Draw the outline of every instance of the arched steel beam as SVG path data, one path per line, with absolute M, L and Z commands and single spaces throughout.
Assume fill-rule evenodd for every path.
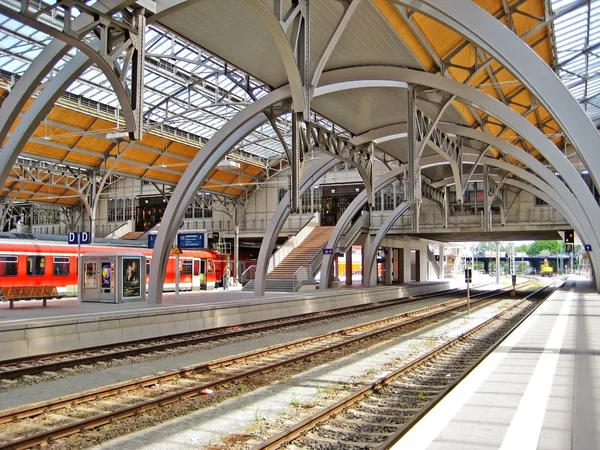
M 458 125 L 443 123 L 437 125 L 446 132 L 478 140 L 494 147 L 520 161 L 526 165 L 543 180 L 572 207 L 573 215 L 569 215 L 569 222 L 573 224 L 575 220 L 579 225 L 579 233 L 592 247 L 599 245 L 595 228 L 590 222 L 584 219 L 587 210 L 590 205 L 583 203 L 579 197 L 573 195 L 552 171 L 531 155 L 523 150 L 489 133 Z M 398 131 L 404 129 L 405 124 L 401 123 L 384 127 L 378 130 L 369 130 L 368 136 L 383 139 L 386 132 L 391 136 L 396 135 Z M 590 253 L 590 260 L 594 267 L 600 268 L 600 258 Z M 507 163 L 503 163 L 501 168 L 507 171 L 515 173 L 516 167 Z M 490 158 L 486 158 L 481 161 L 487 161 L 489 165 Z M 362 140 L 361 136 L 356 136 L 357 141 Z
M 212 170 L 233 146 L 253 130 L 268 120 L 263 111 L 277 103 L 289 98 L 291 94 L 290 86 L 280 88 L 244 109 L 222 127 L 205 145 L 189 164 L 179 181 L 164 212 L 162 225 L 159 229 L 153 255 L 153 262 L 151 266 L 148 300 L 151 305 L 161 303 L 162 295 L 162 287 L 171 246 L 175 239 L 180 221 L 195 194 L 204 183 Z
M 580 221 L 577 212 L 581 213 L 581 207 L 570 192 L 563 184 L 560 190 L 563 195 L 559 195 L 555 190 L 532 173 L 505 162 L 491 158 L 482 158 L 480 162 L 506 170 L 510 170 L 518 176 L 534 185 L 541 187 L 543 191 L 553 194 L 554 201 L 550 204 L 554 205 L 559 202 L 559 211 L 565 211 L 563 215 L 584 238 L 588 238 L 588 233 Z M 366 197 L 363 190 L 348 207 L 338 222 L 327 244 L 328 248 L 336 248 L 342 236 L 343 231 L 349 225 L 351 218 L 365 205 Z M 327 289 L 329 277 L 333 259 L 332 255 L 324 255 L 321 272 L 320 289 Z M 384 175 L 377 180 L 375 189 L 378 190 L 403 174 L 403 166 Z M 438 155 L 421 159 L 421 167 L 424 168 L 447 164 L 446 160 Z M 477 163 L 478 155 L 463 154 L 463 162 Z
M 590 224 L 600 223 L 600 210 L 589 189 L 585 184 L 580 176 L 564 155 L 544 134 L 526 119 L 502 103 L 486 94 L 475 89 L 444 77 L 416 70 L 393 67 L 369 67 L 365 66 L 331 71 L 324 74 L 321 79 L 322 86 L 318 88 L 316 94 L 334 92 L 340 88 L 346 89 L 383 86 L 404 88 L 407 83 L 419 84 L 445 91 L 457 96 L 461 101 L 475 106 L 500 120 L 528 140 L 554 167 L 561 175 L 581 203 L 586 205 L 584 211 Z M 600 241 L 600 228 L 595 233 L 596 241 Z
M 443 77 L 415 70 L 393 67 L 367 66 L 335 70 L 325 73 L 321 77 L 320 86 L 315 89 L 315 96 L 351 89 L 367 87 L 392 87 L 407 88 L 407 82 L 424 85 L 446 91 L 481 109 L 498 118 L 527 139 L 547 158 L 562 175 L 577 197 L 584 203 L 589 205 L 584 212 L 592 223 L 600 223 L 600 211 L 586 185 L 562 153 L 537 129 L 528 121 L 502 103 L 475 89 Z M 291 96 L 290 86 L 280 88 L 244 109 L 216 133 L 192 161 L 181 178 L 165 211 L 164 220 L 169 226 L 160 228 L 154 252 L 154 260 L 151 271 L 151 283 L 149 289 L 149 302 L 160 302 L 162 291 L 157 288 L 163 283 L 170 246 L 176 235 L 177 230 L 174 224 L 179 223 L 194 193 L 204 182 L 208 174 L 232 146 L 251 130 L 249 124 L 260 125 L 266 118 L 255 119 L 257 115 L 263 116 L 262 111 L 275 104 Z
M 43 118 L 54 105 L 66 87 L 70 85 L 89 65 L 89 58 L 84 53 L 77 53 L 58 73 L 55 77 L 51 79 L 43 90 L 20 120 L 18 125 L 0 154 L 0 167 L 2 171 L 0 174 L 0 185 L 3 185 L 9 173 L 16 161 L 21 150 L 36 129 Z
M 445 123 L 440 123 L 438 126 L 445 131 L 445 132 L 478 140 L 494 147 L 520 161 L 528 167 L 564 198 L 569 198 L 569 204 L 577 203 L 577 214 L 583 214 L 586 206 L 573 196 L 563 183 L 558 179 L 554 173 L 538 160 L 531 155 L 520 148 L 507 142 L 489 133 L 458 125 Z M 385 133 L 393 137 L 406 127 L 404 123 L 394 124 L 367 132 L 367 136 L 377 139 L 385 139 Z M 594 238 L 594 233 L 591 227 L 586 226 L 586 234 L 593 242 Z M 503 169 L 514 173 L 515 166 L 504 163 L 502 167 Z M 353 138 L 358 142 L 362 141 L 363 137 L 360 135 Z M 490 158 L 485 158 L 484 161 L 490 161 Z
M 4 142 L 10 130 L 10 128 L 27 102 L 41 83 L 43 79 L 52 69 L 55 65 L 68 51 L 70 47 L 58 40 L 53 40 L 41 53 L 38 57 L 34 59 L 31 65 L 11 90 L 8 96 L 3 102 L 0 108 L 0 142 Z M 2 166 L 0 174 L 0 182 L 4 179 L 3 172 L 12 170 L 12 166 Z
M 266 280 L 269 261 L 280 232 L 291 212 L 290 199 L 290 192 L 288 191 L 278 205 L 269 223 L 265 233 L 265 237 L 262 241 L 257 262 L 254 290 L 255 296 L 264 296 L 266 288 Z M 317 182 L 321 177 L 338 163 L 337 159 L 327 153 L 318 163 L 314 163 L 303 173 L 300 190 L 300 194 L 302 194 Z
M 68 52 L 71 47 L 59 39 L 54 39 L 44 49 L 39 56 L 35 58 L 30 66 L 18 81 L 0 107 L 0 143 L 4 142 L 12 125 L 45 76 L 49 73 L 58 61 Z M 0 186 L 4 185 L 12 166 L 5 163 L 9 159 L 3 160 L 0 155 Z M 107 0 L 102 4 L 98 3 L 94 6 L 100 11 L 107 12 L 121 4 L 120 0 Z M 91 17 L 83 15 L 74 20 L 73 27 L 79 29 L 91 23 Z M 8 154 L 3 156 L 8 159 Z
M 573 144 L 590 173 L 597 188 L 600 187 L 600 155 L 597 150 L 600 146 L 600 136 L 594 125 L 568 90 L 560 81 L 550 67 L 540 58 L 538 54 L 502 23 L 470 0 L 457 0 L 450 2 L 446 0 L 391 0 L 424 14 L 453 29 L 471 41 L 478 47 L 484 50 L 502 64 L 522 82 L 537 98 L 540 103 L 555 119 Z
M 291 95 L 295 112 L 304 112 L 303 86 L 300 74 L 294 53 L 287 36 L 273 12 L 260 0 L 243 0 L 248 6 L 252 7 L 257 14 L 263 21 L 269 31 L 278 50 L 291 88 Z M 177 10 L 202 2 L 203 0 L 170 0 L 157 3 L 156 13 L 147 20 L 148 24 L 155 22 Z
M 98 53 L 98 47 L 94 45 L 90 45 L 87 40 L 81 39 L 76 35 L 76 31 L 71 35 L 64 33 L 50 25 L 46 25 L 30 17 L 21 14 L 10 8 L 2 6 L 0 2 L 0 11 L 1 13 L 37 30 L 39 30 L 49 35 L 66 43 L 68 46 L 76 48 L 83 54 L 87 56 L 89 60 L 86 67 L 95 64 L 105 75 L 118 99 L 128 132 L 132 135 L 136 129 L 136 123 L 133 110 L 125 87 L 113 69 L 110 62 Z
M 403 202 L 392 211 L 380 227 L 374 239 L 370 242 L 365 251 L 364 262 L 364 272 L 363 287 L 370 287 L 373 276 L 373 271 L 377 254 L 377 248 L 398 218 L 406 212 L 410 210 L 411 202 Z

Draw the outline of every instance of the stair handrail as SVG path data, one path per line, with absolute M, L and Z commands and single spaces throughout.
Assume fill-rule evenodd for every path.
M 307 221 L 297 233 L 289 238 L 270 258 L 267 270 L 267 275 L 271 273 L 295 248 L 299 246 L 314 229 L 318 224 L 318 215 L 316 214 L 309 219 Z
M 128 220 L 113 230 L 105 236 L 105 238 L 110 239 L 118 239 L 125 235 L 126 234 L 132 231 L 131 228 L 131 220 Z
M 355 241 L 363 226 L 363 219 L 361 215 L 348 229 L 342 236 L 337 247 L 338 247 L 338 250 L 343 250 L 345 252 L 350 245 Z
M 253 280 L 255 275 L 257 266 L 255 265 L 251 265 L 245 269 L 240 276 L 240 283 L 244 286 L 252 280 Z
M 326 242 L 317 253 L 311 260 L 309 263 L 309 266 L 311 270 L 310 272 L 310 276 L 311 278 L 315 276 L 318 269 L 322 263 L 323 255 L 323 250 L 326 246 L 328 242 Z
M 308 266 L 302 265 L 294 272 L 293 279 L 293 292 L 296 292 L 297 288 L 302 285 L 303 281 L 311 279 L 312 268 L 309 264 Z

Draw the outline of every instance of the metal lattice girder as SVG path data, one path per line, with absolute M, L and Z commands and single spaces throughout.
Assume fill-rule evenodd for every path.
M 429 138 L 429 144 L 436 146 L 458 164 L 460 164 L 460 147 L 443 131 L 435 125 L 432 119 L 431 119 L 419 109 L 417 109 L 417 129 L 420 140 L 428 135 L 429 130 L 433 129 Z
M 302 150 L 304 155 L 313 150 L 320 150 L 333 155 L 338 159 L 354 165 L 358 170 L 367 188 L 371 193 L 370 205 L 374 202 L 372 197 L 372 179 L 373 157 L 372 147 L 369 143 L 358 145 L 353 144 L 350 140 L 339 135 L 332 131 L 313 123 L 304 122 L 304 126 L 300 127 L 300 134 L 302 145 Z
M 145 19 L 143 10 L 138 7 L 131 9 L 135 0 L 124 0 L 106 12 L 86 2 L 75 0 L 60 0 L 52 4 L 33 3 L 28 0 L 0 2 L 0 13 L 62 41 L 82 52 L 103 71 L 120 102 L 130 139 L 141 139 L 142 133 L 144 38 Z M 89 45 L 90 37 L 99 39 L 100 43 L 99 49 Z M 126 77 L 131 66 L 132 81 L 131 89 L 127 87 Z M 81 28 L 77 24 L 82 22 L 82 18 L 89 18 Z
M 422 197 L 430 200 L 434 202 L 443 208 L 445 201 L 445 195 L 444 190 L 434 187 L 430 182 L 423 178 L 421 187 Z

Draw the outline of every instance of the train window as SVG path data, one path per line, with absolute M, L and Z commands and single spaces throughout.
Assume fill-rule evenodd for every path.
M 16 276 L 18 273 L 18 257 L 13 255 L 0 255 L 0 276 Z
M 192 260 L 190 259 L 184 259 L 183 261 L 182 274 L 185 275 L 191 275 L 192 273 Z
M 41 276 L 45 275 L 45 256 L 41 256 L 35 255 L 37 256 L 27 256 L 27 276 Z
M 150 260 L 148 259 L 146 259 L 146 275 L 149 275 L 150 273 Z
M 53 273 L 56 276 L 70 276 L 70 257 L 54 257 L 53 262 L 54 266 Z
M 207 273 L 211 274 L 214 273 L 214 261 L 212 260 L 208 260 L 208 268 Z

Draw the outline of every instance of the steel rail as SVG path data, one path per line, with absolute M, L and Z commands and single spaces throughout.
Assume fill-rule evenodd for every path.
M 63 408 L 72 405 L 79 405 L 89 401 L 102 399 L 118 394 L 140 388 L 162 383 L 195 373 L 201 373 L 271 354 L 277 354 L 286 349 L 303 346 L 336 337 L 344 337 L 343 341 L 277 362 L 265 365 L 230 376 L 184 389 L 147 400 L 141 403 L 74 422 L 55 429 L 50 429 L 0 445 L 0 449 L 25 449 L 125 418 L 181 400 L 188 399 L 202 394 L 205 389 L 215 389 L 257 375 L 264 374 L 285 366 L 371 338 L 465 307 L 467 302 L 465 298 L 437 304 L 437 308 L 431 306 L 385 318 L 337 330 L 314 337 L 306 338 L 229 358 L 189 367 L 182 370 L 138 380 L 129 381 L 79 394 L 75 394 L 46 402 L 6 411 L 0 413 L 0 424 L 14 422 Z M 376 330 L 353 336 L 360 329 L 388 323 L 396 319 L 398 323 L 384 326 Z M 510 288 L 495 290 L 482 296 L 474 303 L 483 302 Z
M 105 361 L 133 356 L 214 341 L 220 339 L 235 337 L 290 326 L 300 325 L 318 320 L 325 320 L 356 313 L 362 313 L 391 307 L 424 299 L 466 291 L 466 289 L 448 289 L 443 291 L 427 294 L 405 297 L 398 299 L 319 312 L 308 313 L 286 318 L 259 321 L 236 325 L 215 328 L 207 330 L 181 333 L 166 336 L 136 340 L 123 343 L 102 345 L 69 351 L 56 352 L 44 354 L 33 357 L 26 357 L 0 361 L 0 379 L 11 379 L 26 375 L 33 375 L 46 371 L 52 372 L 68 367 Z M 491 283 L 477 285 L 477 290 Z
M 388 384 L 395 379 L 421 365 L 446 350 L 452 347 L 458 342 L 467 338 L 492 323 L 540 292 L 549 289 L 549 284 L 537 290 L 508 308 L 463 334 L 429 352 L 395 371 L 359 390 L 332 405 L 294 425 L 283 432 L 255 446 L 250 450 L 271 450 L 279 448 L 306 433 L 317 425 L 340 412 L 345 410 Z M 417 413 L 403 426 L 383 443 L 374 447 L 378 450 L 387 449 L 403 435 L 430 410 L 474 368 L 484 359 L 539 306 L 541 302 L 515 325 L 492 347 L 486 352 L 458 378 L 438 395 L 434 401 L 429 402 L 427 407 Z

